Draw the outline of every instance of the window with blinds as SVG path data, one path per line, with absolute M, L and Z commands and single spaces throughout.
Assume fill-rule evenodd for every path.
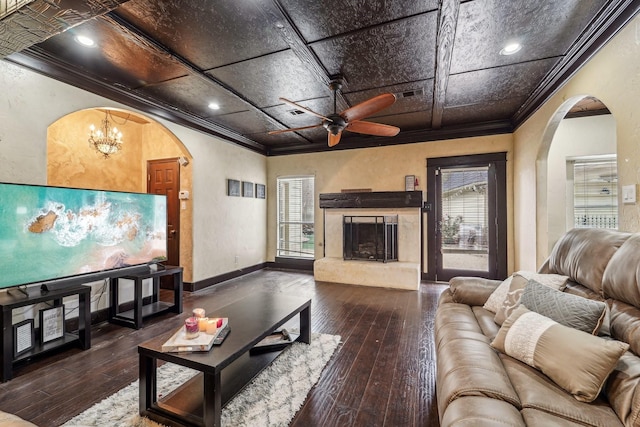
M 574 228 L 595 228 L 618 229 L 617 161 L 616 157 L 600 159 L 573 159 L 573 190 Z
M 314 176 L 304 176 L 302 177 L 285 177 L 277 179 L 278 221 L 277 256 L 284 257 L 307 258 L 313 259 L 315 243 L 314 234 Z

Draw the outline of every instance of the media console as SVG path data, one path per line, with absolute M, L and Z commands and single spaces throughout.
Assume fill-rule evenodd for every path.
M 178 266 L 165 266 L 160 269 L 154 270 L 147 268 L 115 277 L 110 278 L 110 293 L 109 322 L 138 329 L 142 328 L 144 318 L 152 315 L 170 311 L 178 314 L 182 312 L 183 268 Z M 134 293 L 133 309 L 122 312 L 119 311 L 119 306 L 120 280 L 127 279 L 133 281 Z M 172 276 L 173 282 L 173 302 L 160 301 L 160 278 L 165 276 Z M 144 304 L 142 293 L 143 280 L 152 278 L 152 288 L 151 303 Z
M 77 345 L 84 350 L 91 348 L 90 314 L 90 299 L 91 287 L 82 285 L 49 285 L 46 292 L 42 292 L 40 287 L 31 287 L 19 292 L 15 288 L 0 294 L 0 307 L 2 314 L 0 321 L 0 327 L 3 333 L 0 337 L 2 350 L 2 361 L 0 367 L 0 380 L 4 382 L 10 380 L 13 376 L 13 368 L 14 364 L 27 361 L 33 357 L 47 353 L 64 346 Z M 38 337 L 39 334 L 33 334 L 33 340 L 31 348 L 17 355 L 14 353 L 15 345 L 14 328 L 12 327 L 13 315 L 13 310 L 45 302 L 51 302 L 51 307 L 61 307 L 63 303 L 63 297 L 78 295 L 78 331 L 74 333 L 64 332 L 61 337 L 43 343 Z

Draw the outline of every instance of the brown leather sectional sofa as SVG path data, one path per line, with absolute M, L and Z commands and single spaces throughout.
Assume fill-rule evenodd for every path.
M 558 241 L 549 258 L 538 272 L 569 276 L 564 292 L 594 300 L 604 301 L 607 306 L 602 317 L 604 321 L 599 333 L 605 341 L 616 340 L 629 344 L 615 343 L 625 347 L 613 363 L 614 368 L 591 403 L 580 401 L 539 370 L 497 350 L 491 344 L 501 328 L 494 320 L 494 313 L 482 307 L 501 282 L 478 278 L 462 277 L 451 279 L 450 288 L 441 295 L 436 315 L 435 330 L 437 357 L 437 399 L 441 426 L 604 426 L 640 426 L 640 306 L 640 233 L 632 234 L 606 230 L 576 229 L 569 232 Z M 585 355 L 577 353 L 573 360 L 577 366 Z M 569 365 L 566 374 L 572 379 Z M 558 359 L 566 358 L 564 353 L 558 355 Z M 547 348 L 545 355 L 555 350 Z

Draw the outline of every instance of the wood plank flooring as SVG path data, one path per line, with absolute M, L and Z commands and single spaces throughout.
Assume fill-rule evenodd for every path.
M 137 345 L 153 337 L 178 328 L 191 310 L 206 301 L 221 307 L 254 292 L 280 292 L 312 298 L 312 331 L 340 335 L 343 341 L 291 425 L 295 427 L 322 426 L 439 426 L 435 396 L 435 357 L 433 327 L 436 303 L 445 285 L 423 283 L 418 292 L 315 282 L 311 273 L 287 271 L 262 270 L 198 292 L 185 293 L 183 315 L 167 314 L 145 320 L 145 328 L 138 331 L 105 323 L 92 326 L 92 348 L 85 351 L 73 348 L 37 360 L 28 365 L 15 367 L 13 380 L 0 384 L 0 409 L 17 415 L 42 427 L 57 426 L 139 378 Z

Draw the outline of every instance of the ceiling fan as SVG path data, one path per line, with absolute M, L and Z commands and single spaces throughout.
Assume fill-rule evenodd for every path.
M 329 148 L 337 145 L 340 141 L 343 131 L 348 131 L 358 133 L 371 135 L 392 137 L 398 134 L 400 130 L 398 127 L 377 123 L 363 121 L 361 120 L 379 111 L 392 105 L 396 99 L 395 95 L 388 93 L 379 95 L 362 102 L 339 113 L 336 112 L 336 92 L 342 88 L 342 82 L 339 78 L 331 81 L 329 88 L 333 91 L 334 99 L 334 112 L 326 117 L 322 115 L 285 98 L 278 98 L 283 102 L 293 106 L 303 112 L 317 117 L 323 119 L 322 123 L 314 125 L 267 132 L 271 135 L 315 128 L 323 126 L 328 132 L 328 142 Z

